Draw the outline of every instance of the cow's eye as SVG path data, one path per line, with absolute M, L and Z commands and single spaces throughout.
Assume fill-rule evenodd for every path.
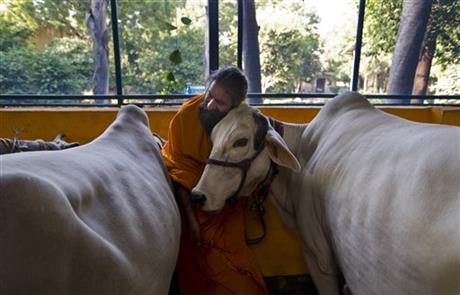
M 233 145 L 233 147 L 243 147 L 247 145 L 248 141 L 248 139 L 246 138 L 241 138 L 237 140 L 236 140 Z

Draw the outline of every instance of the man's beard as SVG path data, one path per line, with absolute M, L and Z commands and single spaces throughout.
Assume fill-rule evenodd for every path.
M 207 101 L 205 101 L 200 105 L 199 110 L 199 117 L 201 121 L 206 133 L 210 136 L 213 129 L 222 118 L 225 117 L 226 113 L 221 112 L 217 110 L 208 110 L 207 107 Z

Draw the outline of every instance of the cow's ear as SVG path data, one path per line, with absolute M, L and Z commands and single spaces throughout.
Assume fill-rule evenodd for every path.
M 266 144 L 270 157 L 276 164 L 289 168 L 295 172 L 299 172 L 301 167 L 298 161 L 295 156 L 291 153 L 282 137 L 272 128 L 269 128 L 266 137 Z

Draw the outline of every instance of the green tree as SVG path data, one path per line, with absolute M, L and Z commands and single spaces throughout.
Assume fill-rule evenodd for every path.
M 412 93 L 421 95 L 426 94 L 428 86 L 431 68 L 434 57 L 436 56 L 441 67 L 445 70 L 448 65 L 459 64 L 460 60 L 460 8 L 457 0 L 449 0 L 439 1 L 433 1 L 432 11 L 428 23 L 422 47 L 422 51 L 420 55 L 415 76 L 414 85 Z M 439 50 L 436 50 L 437 46 Z
M 62 38 L 53 40 L 46 48 L 35 53 L 35 61 L 31 69 L 32 80 L 35 87 L 35 93 L 40 94 L 52 94 L 56 93 L 65 94 L 71 94 L 80 93 L 82 89 L 90 89 L 92 85 L 91 76 L 93 65 L 91 52 L 87 47 L 85 43 L 73 38 Z M 57 55 L 61 58 L 56 58 Z
M 44 28 L 50 28 L 61 35 L 72 36 L 83 38 L 88 38 L 84 21 L 85 6 L 89 0 L 80 1 L 58 0 L 35 1 L 31 0 L 4 0 L 4 4 L 6 9 L 1 16 L 3 21 L 9 21 L 14 23 L 18 26 L 27 29 L 34 34 L 38 33 Z
M 4 61 L 2 65 L 2 89 L 12 89 L 9 83 L 16 82 L 10 78 L 17 76 L 19 80 L 28 81 L 26 86 L 22 87 L 23 91 L 31 93 L 82 91 L 86 89 L 92 74 L 87 71 L 87 53 L 91 51 L 92 40 L 85 21 L 85 14 L 93 1 L 89 0 L 76 1 L 48 0 L 44 1 L 24 0 L 7 0 L 7 16 L 2 15 L 0 45 L 8 49 L 1 52 Z M 195 1 L 138 1 L 118 0 L 122 71 L 125 93 L 160 93 L 183 92 L 187 83 L 202 85 L 204 76 L 203 66 L 204 54 L 203 42 L 206 29 L 204 7 L 203 3 Z M 294 2 L 276 1 L 255 1 L 260 27 L 258 39 L 262 47 L 270 50 L 277 61 L 278 68 L 270 68 L 271 58 L 266 52 L 261 55 L 262 65 L 262 82 L 273 91 L 280 89 L 298 90 L 301 81 L 312 80 L 319 68 L 319 56 L 321 44 L 314 27 L 318 20 L 313 15 L 304 11 L 300 0 Z M 236 64 L 236 53 L 237 19 L 236 2 L 223 0 L 220 4 L 220 27 L 221 65 Z M 49 59 L 48 51 L 53 51 L 55 60 L 49 61 L 49 68 L 45 65 L 38 71 L 41 76 L 34 76 L 42 83 L 52 83 L 37 88 L 38 84 L 32 81 L 31 65 L 41 63 L 34 60 L 40 57 L 45 60 Z M 53 38 L 58 38 L 65 42 L 80 42 L 81 51 L 65 53 L 54 44 Z M 63 77 L 71 77 L 70 73 L 63 69 L 50 70 L 57 66 L 72 70 L 74 83 L 70 83 L 66 78 L 62 80 L 62 87 L 54 85 L 57 72 Z M 112 42 L 105 42 L 105 53 L 111 60 L 113 49 Z M 273 10 L 267 15 L 266 10 L 274 7 L 282 12 L 282 18 L 274 17 Z M 110 39 L 110 20 L 102 39 Z M 110 82 L 113 80 L 113 63 L 109 62 Z M 67 65 L 70 59 L 78 60 L 77 65 Z M 2 20 L 9 20 L 16 27 L 9 26 Z M 84 74 L 87 78 L 85 83 L 80 79 Z M 44 32 L 51 34 L 46 38 L 42 38 Z M 286 51 L 281 53 L 277 52 L 277 48 Z M 272 24 L 272 18 L 276 18 L 276 24 Z M 108 87 L 113 91 L 113 82 Z M 294 24 L 285 22 L 289 18 Z M 98 0 L 106 4 L 108 0 Z M 17 52 L 9 52 L 13 47 Z M 279 42 L 272 42 L 272 37 Z M 75 90 L 78 84 L 81 89 Z
M 91 0 L 90 6 L 86 8 L 85 18 L 88 30 L 92 37 L 94 60 L 94 94 L 107 94 L 109 89 L 109 50 L 108 52 L 109 35 L 107 25 L 107 10 L 108 0 Z
M 90 89 L 92 84 L 91 75 L 93 67 L 91 51 L 84 42 L 70 38 L 55 39 L 46 47 L 38 49 L 32 49 L 25 46 L 0 52 L 0 93 L 5 94 L 72 94 L 81 93 L 82 89 Z M 17 100 L 11 99 L 6 102 L 13 103 L 31 103 L 36 101 L 31 99 L 25 100 Z M 59 103 L 76 103 L 79 101 L 72 99 L 60 100 Z M 58 102 L 54 100 L 41 100 L 40 103 L 52 104 Z
M 219 64 L 222 66 L 230 65 L 237 66 L 237 31 L 238 27 L 237 19 L 238 15 L 237 10 L 237 1 L 220 1 L 219 4 Z
M 243 2 L 243 62 L 244 66 L 243 68 L 245 73 L 248 78 L 248 92 L 261 93 L 261 71 L 260 60 L 259 37 L 259 27 L 256 18 L 256 10 L 254 0 L 248 0 Z M 251 103 L 260 103 L 261 99 L 252 99 Z
M 411 94 L 412 90 L 415 73 L 417 66 L 418 58 L 429 18 L 431 12 L 432 0 L 404 0 L 400 24 L 391 67 L 389 80 L 388 91 L 389 94 Z M 403 103 L 402 99 L 399 103 Z
M 25 47 L 22 47 L 14 50 L 0 51 L 0 94 L 25 94 L 36 93 L 31 75 L 31 71 L 34 59 L 34 52 Z
M 183 92 L 187 83 L 202 83 L 202 57 L 203 51 L 202 44 L 204 39 L 203 16 L 199 14 L 199 6 L 192 1 L 158 1 L 152 2 L 122 1 L 119 6 L 119 26 L 121 30 L 121 52 L 123 76 L 125 92 L 130 93 L 160 93 Z
M 273 92 L 280 91 L 287 92 L 298 91 L 302 82 L 312 80 L 321 69 L 319 55 L 321 51 L 320 38 L 316 30 L 319 19 L 315 14 L 305 10 L 301 1 L 280 1 L 269 0 L 264 1 L 256 1 L 255 5 L 257 14 L 258 38 L 260 49 L 260 56 L 262 87 L 262 92 L 267 91 Z M 220 36 L 220 63 L 224 65 L 236 64 L 237 26 L 237 17 L 236 2 L 225 1 L 219 4 L 220 14 L 219 24 Z M 286 19 L 291 20 L 286 23 Z
M 304 36 L 297 29 L 292 31 L 282 32 L 269 31 L 266 36 L 267 38 L 262 47 L 262 56 L 265 61 L 262 67 L 263 72 L 266 79 L 266 92 L 298 92 L 303 81 L 311 81 L 321 69 L 319 61 L 319 39 L 317 35 L 310 35 Z
M 7 9 L 0 12 L 0 93 L 5 94 L 74 94 L 90 87 L 92 62 L 90 49 L 85 40 L 79 40 L 82 33 L 77 22 L 74 18 L 79 13 L 71 11 L 78 6 L 64 7 L 57 1 L 19 1 L 11 0 L 4 3 Z M 36 44 L 44 41 L 37 39 L 43 31 L 50 31 L 56 38 L 50 38 L 46 40 L 47 44 Z M 59 14 L 65 16 L 63 21 Z M 83 22 L 79 24 L 84 27 Z
M 27 28 L 22 26 L 18 26 L 15 22 L 7 19 L 3 19 L 0 23 L 0 52 L 5 52 L 15 47 L 26 47 L 28 38 L 31 36 L 32 32 Z
M 0 12 L 0 44 L 1 48 L 0 63 L 0 89 L 2 93 L 27 94 L 74 94 L 88 88 L 88 81 L 90 81 L 92 64 L 90 51 L 85 38 L 85 31 L 83 19 L 78 19 L 84 15 L 80 1 L 72 1 L 68 3 L 60 1 L 38 1 L 10 0 L 4 2 L 6 9 Z M 43 38 L 44 31 L 49 33 L 48 38 Z
M 433 63 L 439 65 L 441 69 L 445 69 L 449 66 L 454 66 L 460 62 L 460 42 L 459 38 L 460 22 L 460 9 L 458 4 L 458 0 L 433 0 L 431 12 L 426 31 L 423 40 L 421 53 L 419 57 L 415 78 L 414 88 L 411 93 L 418 94 L 422 94 L 426 93 L 429 80 L 431 66 Z M 401 17 L 403 0 L 391 0 L 387 1 L 369 0 L 366 3 L 365 27 L 364 58 L 374 59 L 373 64 L 380 64 L 390 63 L 390 56 L 395 51 L 396 37 L 400 22 Z M 440 87 L 435 90 L 441 91 Z
M 302 82 L 308 82 L 314 79 L 321 70 L 321 65 L 319 56 L 322 51 L 319 34 L 317 33 L 316 26 L 319 21 L 318 16 L 312 12 L 306 11 L 301 2 L 291 2 L 287 3 L 281 2 L 275 5 L 269 4 L 258 11 L 260 18 L 261 69 L 262 67 L 263 85 L 264 91 L 273 92 L 299 92 Z M 290 24 L 286 24 L 285 19 L 291 19 Z

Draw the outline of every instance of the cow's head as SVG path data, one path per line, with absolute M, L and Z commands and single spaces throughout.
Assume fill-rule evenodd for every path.
M 237 195 L 249 195 L 267 175 L 272 161 L 279 165 L 290 168 L 295 171 L 300 171 L 300 164 L 289 150 L 282 137 L 268 124 L 268 120 L 256 110 L 243 103 L 240 106 L 230 111 L 214 128 L 211 135 L 213 146 L 208 163 L 199 182 L 192 191 L 192 198 L 202 205 L 202 209 L 206 211 L 218 211 L 224 207 L 226 200 Z

